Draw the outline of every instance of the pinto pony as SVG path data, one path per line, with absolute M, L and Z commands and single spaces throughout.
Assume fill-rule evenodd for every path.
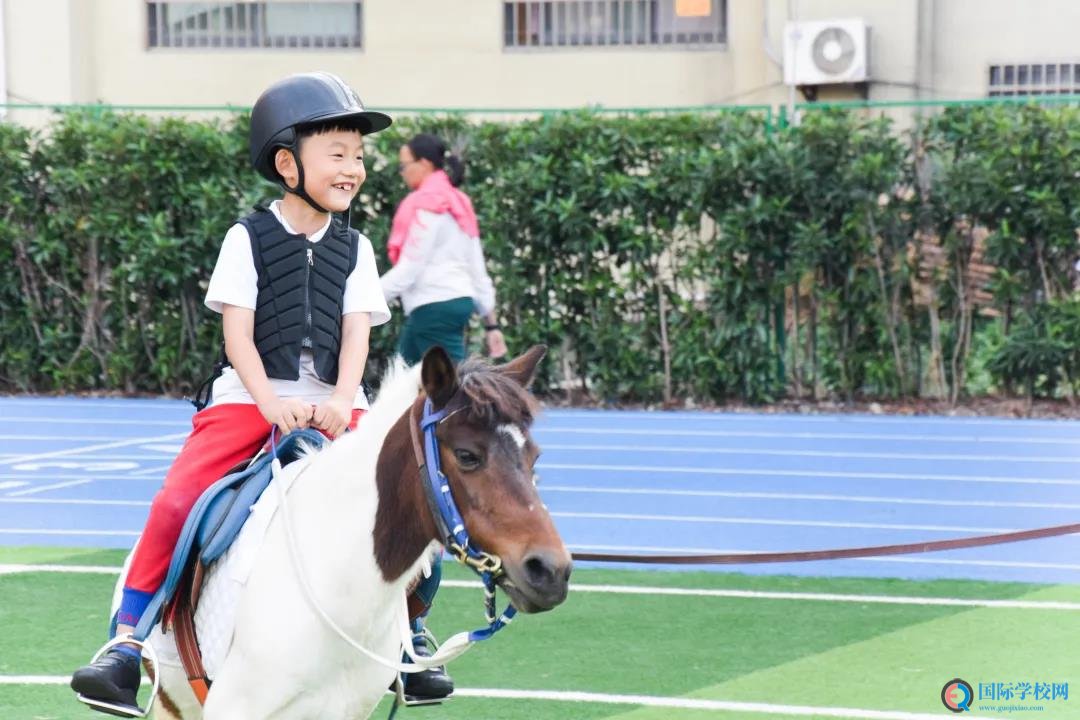
M 158 657 L 161 688 L 153 708 L 155 717 L 226 719 L 368 718 L 398 671 L 392 666 L 402 655 L 406 590 L 446 542 L 424 488 L 416 425 L 428 400 L 442 418 L 435 426 L 436 453 L 472 544 L 501 563 L 497 583 L 520 612 L 533 613 L 552 609 L 566 598 L 572 560 L 535 488 L 533 466 L 540 453 L 529 432 L 538 405 L 527 390 L 545 348 L 537 346 L 503 366 L 472 359 L 456 369 L 441 347 L 428 352 L 419 368 L 399 369 L 384 381 L 379 397 L 355 430 L 284 468 L 275 480 L 288 486 L 287 503 L 275 508 L 235 603 L 235 627 L 203 705 L 199 703 L 175 657 L 174 635 L 156 630 L 150 639 Z M 210 633 L 205 594 L 195 618 L 200 638 Z M 378 662 L 350 645 L 343 635 L 387 662 Z M 216 579 L 208 576 L 205 593 L 211 591 Z

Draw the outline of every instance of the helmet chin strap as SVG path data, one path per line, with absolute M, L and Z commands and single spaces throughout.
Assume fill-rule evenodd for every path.
M 305 183 L 305 173 L 300 159 L 298 143 L 294 143 L 293 147 L 288 147 L 294 158 L 298 172 L 298 178 L 296 188 L 290 188 L 283 179 L 278 182 L 285 191 L 298 196 L 318 212 L 323 213 L 331 213 L 333 212 L 318 204 L 310 195 L 306 190 Z

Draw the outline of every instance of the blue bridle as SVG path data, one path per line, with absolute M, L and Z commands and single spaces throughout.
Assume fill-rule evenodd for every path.
M 447 477 L 441 470 L 438 441 L 435 432 L 437 424 L 453 414 L 445 408 L 433 413 L 431 399 L 425 399 L 423 415 L 419 422 L 419 428 L 423 435 L 423 460 L 420 464 L 420 480 L 442 542 L 457 561 L 470 567 L 479 575 L 484 586 L 486 627 L 469 632 L 469 640 L 473 642 L 487 639 L 511 622 L 518 610 L 509 602 L 502 614 L 496 614 L 495 596 L 496 582 L 504 573 L 501 559 L 474 547 L 452 494 Z M 277 458 L 276 427 L 272 427 L 270 440 L 272 456 Z M 416 423 L 413 414 L 410 410 L 410 423 Z
M 511 621 L 518 610 L 509 603 L 501 615 L 496 615 L 495 596 L 496 581 L 505 573 L 500 557 L 482 551 L 474 547 L 452 494 L 448 479 L 441 469 L 439 446 L 436 436 L 436 426 L 452 414 L 446 407 L 434 413 L 431 399 L 425 398 L 419 428 L 423 435 L 423 461 L 420 466 L 420 478 L 435 522 L 443 543 L 456 560 L 472 568 L 481 578 L 485 593 L 485 617 L 489 626 L 470 632 L 469 639 L 474 642 L 489 638 Z M 410 411 L 410 422 L 415 422 L 414 416 Z

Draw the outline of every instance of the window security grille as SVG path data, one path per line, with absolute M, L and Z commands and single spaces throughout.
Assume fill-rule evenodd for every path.
M 717 46 L 726 43 L 726 0 L 511 0 L 503 2 L 504 26 L 504 48 L 555 48 L 657 46 Z
M 1009 96 L 1052 95 L 1058 94 L 1067 95 L 1080 93 L 1080 63 L 1064 62 L 1055 63 L 989 65 L 988 92 L 990 97 Z
M 242 48 L 325 49 L 362 47 L 362 2 L 355 0 L 311 0 L 304 2 L 281 1 L 247 2 L 189 2 L 185 0 L 147 0 L 148 48 Z

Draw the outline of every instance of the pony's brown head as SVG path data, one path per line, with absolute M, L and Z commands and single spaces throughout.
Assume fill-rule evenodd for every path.
M 421 374 L 423 388 L 437 410 L 445 408 L 449 415 L 436 428 L 441 464 L 474 547 L 501 558 L 505 572 L 499 583 L 519 610 L 532 613 L 550 610 L 566 598 L 572 560 L 539 496 L 535 482 L 534 466 L 540 452 L 530 433 L 538 405 L 528 390 L 546 348 L 538 345 L 504 365 L 492 366 L 482 360 L 470 360 L 456 368 L 441 347 L 431 350 L 424 356 Z

